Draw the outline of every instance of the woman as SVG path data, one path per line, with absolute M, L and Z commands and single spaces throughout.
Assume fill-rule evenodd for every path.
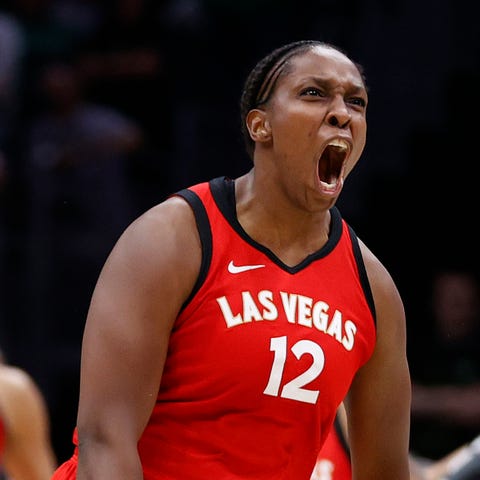
M 220 177 L 179 192 L 135 220 L 118 241 L 101 272 L 90 306 L 83 340 L 76 454 L 58 470 L 55 479 L 273 479 L 309 479 L 320 448 L 334 420 L 337 407 L 347 395 L 353 476 L 355 480 L 382 478 L 408 479 L 408 454 L 410 382 L 405 352 L 405 318 L 401 299 L 390 274 L 341 217 L 335 205 L 346 178 L 360 158 L 366 142 L 367 89 L 360 68 L 337 48 L 315 41 L 299 41 L 279 48 L 258 63 L 247 78 L 240 105 L 247 150 L 254 162 L 251 170 L 236 180 Z

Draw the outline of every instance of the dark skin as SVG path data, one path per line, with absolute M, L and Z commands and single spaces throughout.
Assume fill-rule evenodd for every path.
M 136 444 L 150 416 L 161 380 L 171 330 L 179 310 L 192 289 L 200 269 L 201 249 L 193 215 L 186 203 L 178 198 L 172 198 L 150 210 L 131 225 L 118 241 L 104 267 L 94 293 L 84 334 L 78 426 L 80 445 L 78 480 L 95 479 L 139 480 L 143 478 Z M 291 59 L 290 65 L 278 79 L 269 101 L 260 108 L 251 110 L 246 119 L 250 134 L 255 143 L 254 166 L 248 173 L 236 180 L 237 213 L 240 224 L 253 239 L 269 248 L 287 265 L 296 265 L 307 256 L 324 245 L 329 235 L 330 209 L 336 202 L 346 177 L 358 161 L 365 145 L 367 93 L 358 69 L 347 57 L 331 48 L 318 46 Z M 408 448 L 410 405 L 410 382 L 405 350 L 405 318 L 401 300 L 392 278 L 380 262 L 362 242 L 361 246 L 377 309 L 378 335 L 374 354 L 354 379 L 348 398 L 354 480 L 371 480 L 375 478 L 409 480 Z M 327 145 L 333 143 L 343 151 L 341 168 L 322 181 L 319 174 L 320 158 Z

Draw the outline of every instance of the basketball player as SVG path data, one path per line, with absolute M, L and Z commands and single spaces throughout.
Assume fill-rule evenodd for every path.
M 402 301 L 391 275 L 344 220 L 335 205 L 345 180 L 359 160 L 366 142 L 367 89 L 360 67 L 338 48 L 316 41 L 299 41 L 280 47 L 259 62 L 247 78 L 240 103 L 247 149 L 254 166 L 240 178 L 219 177 L 182 191 L 149 210 L 127 228 L 106 261 L 93 294 L 83 338 L 80 393 L 74 456 L 60 467 L 53 479 L 101 480 L 180 479 L 203 480 L 309 480 L 318 454 L 334 420 L 337 408 L 347 395 L 353 478 L 409 480 L 408 449 L 410 409 L 410 380 L 406 356 L 405 316 Z

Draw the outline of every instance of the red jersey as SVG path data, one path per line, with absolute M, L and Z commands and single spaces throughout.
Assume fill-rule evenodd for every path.
M 287 266 L 271 251 L 248 236 L 236 218 L 234 181 L 221 177 L 176 193 L 189 202 L 195 214 L 203 252 L 201 270 L 193 291 L 178 316 L 172 330 L 167 357 L 156 404 L 138 445 L 145 480 L 254 480 L 309 480 L 319 451 L 333 423 L 337 408 L 345 396 L 356 372 L 372 356 L 376 335 L 373 301 L 357 239 L 336 208 L 332 208 L 329 240 L 320 250 L 311 254 L 296 266 Z
M 317 458 L 317 461 L 310 480 L 351 480 L 352 474 L 349 449 L 342 431 L 338 419 L 336 419 L 325 441 Z

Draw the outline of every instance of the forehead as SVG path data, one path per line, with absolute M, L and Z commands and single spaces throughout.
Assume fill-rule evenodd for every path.
M 320 46 L 316 46 L 307 51 L 293 57 L 289 62 L 289 66 L 285 72 L 285 76 L 292 76 L 301 78 L 306 77 L 324 78 L 326 80 L 333 80 L 353 85 L 357 87 L 364 88 L 364 84 L 363 79 L 356 65 L 346 56 L 342 53 L 332 48 Z

